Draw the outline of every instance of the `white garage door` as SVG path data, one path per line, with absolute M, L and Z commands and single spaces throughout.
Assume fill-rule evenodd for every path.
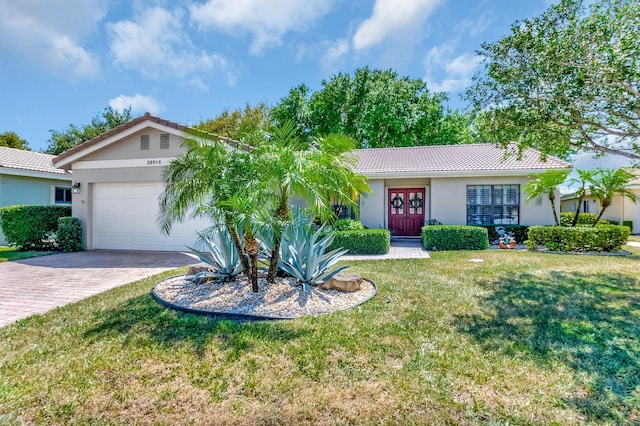
M 158 198 L 163 189 L 163 182 L 150 182 L 146 183 L 97 183 L 93 185 L 93 244 L 95 249 L 114 249 L 168 251 L 182 251 L 186 250 L 185 246 L 194 246 L 197 238 L 196 231 L 200 231 L 211 225 L 211 221 L 206 219 L 198 219 L 175 224 L 168 236 L 161 231 L 157 223 L 158 211 Z

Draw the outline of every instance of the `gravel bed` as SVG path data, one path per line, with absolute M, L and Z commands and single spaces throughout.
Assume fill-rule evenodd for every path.
M 313 287 L 306 292 L 292 278 L 278 278 L 275 284 L 267 285 L 265 278 L 260 278 L 258 282 L 260 292 L 254 293 L 245 277 L 233 282 L 220 282 L 214 281 L 210 283 L 196 284 L 181 275 L 162 280 L 152 289 L 152 294 L 162 302 L 168 305 L 173 305 L 202 313 L 240 315 L 274 318 L 295 318 L 308 315 L 320 315 L 351 308 L 365 302 L 375 296 L 377 289 L 373 283 L 365 279 L 357 292 L 345 292 L 334 290 L 326 290 Z

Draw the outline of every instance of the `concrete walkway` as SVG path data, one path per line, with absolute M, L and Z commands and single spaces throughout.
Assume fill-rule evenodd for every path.
M 0 263 L 0 327 L 7 325 L 32 315 L 46 312 L 50 310 L 88 297 L 118 286 L 125 284 L 174 268 L 196 263 L 196 260 L 184 254 L 175 252 L 136 252 L 95 250 L 72 253 L 56 254 L 22 260 L 5 262 Z
M 625 244 L 635 247 L 640 247 L 640 242 L 630 242 L 632 241 L 628 242 Z
M 345 255 L 340 259 L 347 260 L 373 260 L 396 259 L 411 259 L 428 258 L 430 257 L 428 253 L 423 247 L 420 239 L 401 239 L 399 240 L 392 240 L 389 253 L 382 255 Z

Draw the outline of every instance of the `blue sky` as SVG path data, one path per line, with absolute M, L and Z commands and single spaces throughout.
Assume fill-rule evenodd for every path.
M 222 111 L 260 102 L 276 103 L 294 86 L 304 82 L 313 89 L 337 72 L 351 72 L 358 67 L 393 68 L 400 74 L 427 81 L 431 91 L 449 91 L 451 108 L 465 108 L 458 93 L 465 88 L 480 64 L 475 52 L 483 41 L 494 41 L 506 35 L 513 21 L 540 14 L 548 5 L 548 0 L 208 0 L 154 1 L 133 0 L 0 0 L 0 132 L 15 131 L 36 151 L 46 148 L 51 129 L 64 130 L 70 124 L 83 125 L 109 105 L 116 108 L 132 107 L 135 116 L 148 112 L 189 125 L 214 117 Z
M 425 80 L 431 91 L 449 92 L 449 107 L 463 110 L 466 106 L 459 96 L 481 65 L 475 53 L 483 41 L 495 41 L 508 34 L 513 22 L 540 14 L 551 4 L 550 0 L 180 0 L 0 0 L 0 132 L 15 131 L 36 151 L 45 149 L 52 129 L 63 131 L 69 124 L 84 125 L 107 106 L 122 109 L 131 105 L 134 116 L 149 112 L 187 125 L 218 115 L 221 111 L 261 102 L 275 104 L 294 86 L 304 83 L 315 90 L 335 73 L 352 71 L 359 67 L 392 68 L 402 75 Z M 577 159 L 576 167 L 587 168 L 604 163 L 586 154 Z M 609 161 L 610 166 L 625 164 L 620 157 Z

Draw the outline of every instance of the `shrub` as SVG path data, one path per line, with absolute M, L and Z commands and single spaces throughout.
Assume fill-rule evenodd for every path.
M 630 231 L 630 233 L 633 233 L 633 221 L 629 220 L 625 220 L 624 222 L 623 220 L 623 226 L 625 226 L 629 227 Z
M 340 231 L 335 231 L 334 236 L 334 241 L 327 250 L 332 250 L 340 248 L 347 249 L 349 254 L 385 254 L 389 252 L 390 244 L 390 234 L 388 230 L 380 229 L 361 229 L 363 230 Z
M 357 231 L 366 229 L 363 224 L 357 220 L 349 219 L 340 219 L 331 225 L 331 229 L 335 231 L 352 231 L 356 230 Z
M 488 230 L 488 238 L 490 242 L 498 241 L 499 236 L 495 229 L 499 226 L 504 227 L 507 234 L 511 234 L 515 239 L 517 243 L 522 243 L 527 239 L 527 235 L 529 226 L 525 225 L 480 225 Z
M 425 249 L 430 250 L 481 250 L 488 249 L 489 245 L 488 238 L 488 232 L 486 228 L 475 226 L 445 225 L 437 225 L 433 226 L 426 226 L 422 228 L 422 242 Z
M 630 232 L 629 228 L 624 226 L 606 225 L 593 227 L 584 227 L 532 226 L 529 230 L 527 247 L 533 251 L 537 250 L 538 245 L 542 245 L 553 251 L 574 252 L 585 252 L 590 251 L 603 252 L 618 251 L 628 239 Z
M 18 250 L 46 250 L 54 247 L 54 243 L 50 237 L 56 232 L 58 225 L 58 218 L 71 215 L 71 206 L 55 206 L 17 205 L 13 206 L 3 207 L 0 211 L 0 219 L 2 223 L 2 230 L 5 237 L 9 244 L 15 245 Z
M 596 222 L 597 214 L 593 213 L 580 213 L 576 225 L 592 225 Z M 575 213 L 571 212 L 560 212 L 560 225 L 570 227 L 574 219 Z M 597 224 L 602 225 L 611 224 L 611 222 L 605 219 L 601 219 Z
M 64 252 L 74 252 L 82 250 L 83 246 L 82 241 L 82 228 L 80 220 L 74 217 L 58 217 L 58 227 L 56 233 L 56 240 L 58 247 L 58 249 Z

